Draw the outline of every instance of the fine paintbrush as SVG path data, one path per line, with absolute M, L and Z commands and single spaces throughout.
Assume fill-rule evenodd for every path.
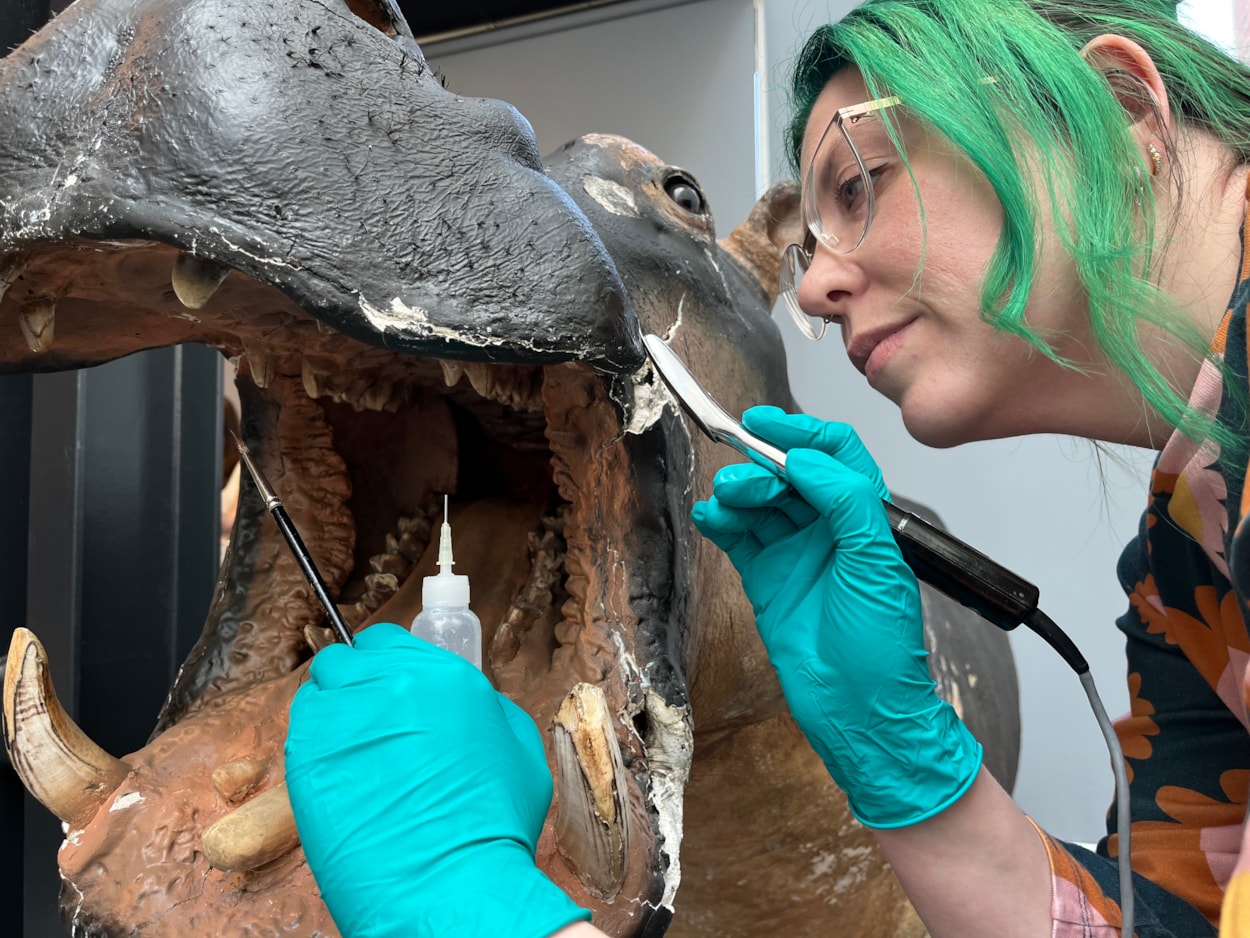
M 310 554 L 279 499 L 269 486 L 265 478 L 253 461 L 248 448 L 236 434 L 232 433 L 242 460 L 253 480 L 260 495 L 292 551 L 302 571 L 314 590 L 340 640 L 350 646 L 354 644 L 351 633 L 331 598 Z

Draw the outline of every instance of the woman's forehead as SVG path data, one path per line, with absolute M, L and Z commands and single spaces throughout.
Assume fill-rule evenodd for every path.
M 801 157 L 805 163 L 835 114 L 842 108 L 866 102 L 870 97 L 857 67 L 846 66 L 831 77 L 814 103 L 805 126 Z

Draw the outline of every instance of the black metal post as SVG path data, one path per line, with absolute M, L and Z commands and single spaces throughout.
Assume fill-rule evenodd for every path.
M 102 747 L 120 757 L 144 745 L 177 669 L 201 630 L 216 578 L 221 477 L 221 357 L 198 345 L 148 351 L 84 372 L 90 389 L 86 410 L 83 505 L 85 525 L 80 679 L 81 727 Z
M 4 603 L 4 618 L 0 619 L 0 656 L 5 656 L 13 629 L 26 622 L 27 537 L 32 387 L 31 376 L 0 376 L 0 489 L 5 495 L 0 500 L 0 594 Z M 0 932 L 8 934 L 24 920 L 24 870 L 27 797 L 5 758 L 0 756 L 0 843 L 6 846 L 0 849 Z M 49 0 L 0 0 L 0 56 L 8 53 L 50 18 Z
M 0 499 L 0 601 L 4 602 L 0 626 L 0 656 L 6 654 L 13 628 L 26 622 L 27 542 L 32 380 L 29 375 L 0 377 L 0 492 L 5 494 Z M 0 756 L 0 923 L 21 923 L 23 911 L 23 851 L 25 796 L 23 788 L 4 757 Z M 10 933 L 0 926 L 0 932 Z

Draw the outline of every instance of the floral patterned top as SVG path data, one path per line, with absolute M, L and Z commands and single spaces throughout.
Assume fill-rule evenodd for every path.
M 1250 642 L 1247 626 L 1250 597 L 1250 491 L 1245 484 L 1250 465 L 1250 430 L 1247 426 L 1247 303 L 1250 298 L 1250 257 L 1243 228 L 1243 260 L 1239 280 L 1211 350 L 1226 368 L 1204 364 L 1189 402 L 1247 440 L 1244 451 L 1226 454 L 1216 443 L 1196 444 L 1178 432 L 1166 443 L 1153 468 L 1149 501 L 1137 536 L 1125 549 L 1117 569 L 1130 606 L 1117 623 L 1126 636 L 1131 712 L 1115 723 L 1130 775 L 1136 934 L 1141 938 L 1250 938 L 1250 841 L 1246 820 L 1250 770 L 1250 689 L 1246 684 Z M 1055 938 L 1111 938 L 1120 934 L 1115 807 L 1096 853 L 1043 836 L 1051 859 Z

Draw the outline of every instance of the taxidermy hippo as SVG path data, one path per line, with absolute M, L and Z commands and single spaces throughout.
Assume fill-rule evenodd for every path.
M 771 319 L 780 247 L 796 236 L 795 190 L 776 187 L 720 242 L 695 178 L 620 137 L 584 137 L 542 164 L 527 124 L 506 104 L 455 97 L 435 79 L 390 0 L 267 3 L 252 0 L 80 0 L 0 64 L 0 372 L 47 371 L 91 365 L 151 347 L 198 341 L 237 361 L 244 439 L 285 504 L 351 627 L 413 618 L 421 577 L 434 571 L 430 531 L 449 492 L 458 571 L 471 576 L 491 680 L 533 715 L 547 742 L 557 795 L 539 847 L 539 864 L 614 936 L 910 935 L 923 931 L 880 856 L 790 719 L 731 566 L 693 531 L 688 510 L 733 453 L 692 433 L 643 359 L 640 329 L 664 335 L 730 411 L 763 401 L 793 408 L 779 335 Z M 16 631 L 5 668 L 4 737 L 12 764 L 29 790 L 66 824 L 60 859 L 64 920 L 75 936 L 336 935 L 298 844 L 282 777 L 287 707 L 315 650 L 329 640 L 322 613 L 254 490 L 246 481 L 214 603 L 144 748 L 118 759 L 89 741 L 56 703 L 42 646 L 26 629 Z M 986 746 L 992 768 L 1009 786 L 1019 745 L 1014 671 L 1004 635 L 938 595 L 924 593 L 936 677 Z

